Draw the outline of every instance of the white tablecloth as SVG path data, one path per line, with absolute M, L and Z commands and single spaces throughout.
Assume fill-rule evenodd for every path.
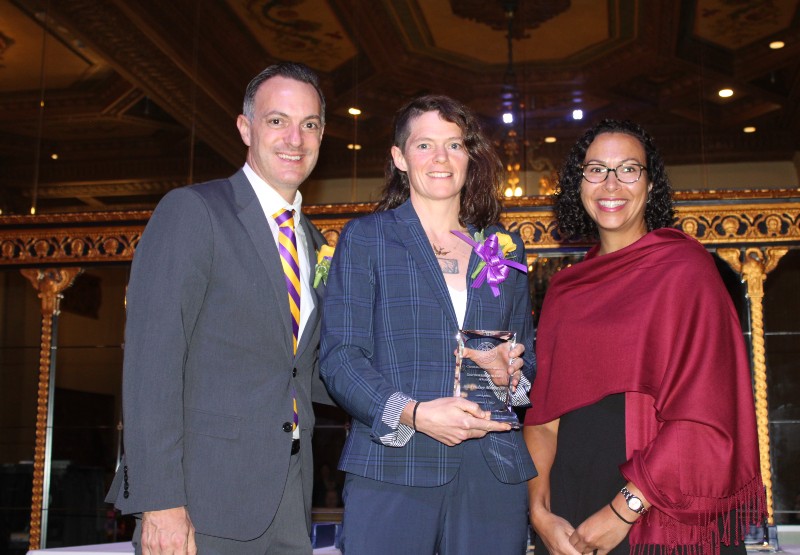
M 41 554 L 46 555 L 60 553 L 69 553 L 72 555 L 111 555 L 123 553 L 128 554 L 135 553 L 131 542 L 121 542 L 119 543 L 112 543 L 69 547 L 42 549 L 29 551 L 27 555 L 37 555 Z
M 129 554 L 135 553 L 130 542 L 116 543 L 45 549 L 29 551 L 27 555 L 52 555 L 60 553 L 68 553 L 71 555 L 114 555 L 122 553 Z M 313 550 L 314 555 L 340 555 L 340 551 L 333 547 L 325 547 Z M 800 555 L 800 545 L 781 545 L 781 551 L 793 555 Z
M 119 543 L 114 543 L 80 546 L 56 548 L 33 550 L 28 552 L 28 555 L 54 555 L 60 553 L 68 553 L 71 555 L 104 555 L 133 554 L 134 550 L 131 542 L 121 542 Z M 313 550 L 314 555 L 340 555 L 340 551 L 333 547 L 325 547 Z

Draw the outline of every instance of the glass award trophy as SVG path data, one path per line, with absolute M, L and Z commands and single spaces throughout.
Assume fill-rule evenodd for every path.
M 479 404 L 483 410 L 491 411 L 491 419 L 511 424 L 513 430 L 521 427 L 519 420 L 511 405 L 511 392 L 510 388 L 512 375 L 508 372 L 508 366 L 498 351 L 498 347 L 509 342 L 511 349 L 516 345 L 516 333 L 508 331 L 468 330 L 459 330 L 457 337 L 458 345 L 454 385 L 454 396 L 468 399 Z M 466 347 L 474 352 L 470 359 L 464 355 Z

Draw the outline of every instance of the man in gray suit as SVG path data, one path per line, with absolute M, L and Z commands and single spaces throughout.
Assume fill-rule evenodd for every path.
M 297 190 L 316 165 L 324 126 L 324 99 L 315 74 L 303 64 L 283 63 L 266 68 L 249 83 L 237 127 L 248 150 L 245 166 L 230 178 L 177 189 L 162 198 L 144 232 L 134 257 L 128 290 L 123 385 L 125 454 L 108 497 L 123 513 L 142 513 L 134 537 L 137 553 L 154 554 L 310 554 L 310 514 L 312 483 L 311 437 L 314 423 L 312 401 L 331 403 L 318 374 L 320 292 L 312 287 L 316 251 L 326 240 L 301 213 L 302 196 Z M 280 237 L 284 209 L 294 225 L 297 279 L 291 280 L 282 268 L 287 245 Z

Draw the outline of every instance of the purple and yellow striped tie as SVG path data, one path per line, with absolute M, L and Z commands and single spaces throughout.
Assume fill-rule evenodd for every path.
M 272 215 L 279 227 L 278 245 L 287 288 L 290 311 L 292 319 L 293 343 L 293 353 L 296 354 L 300 319 L 300 280 L 299 263 L 294 225 L 293 211 L 282 209 Z
M 282 209 L 272 215 L 279 227 L 278 245 L 282 266 L 284 271 L 292 322 L 293 340 L 293 354 L 296 354 L 299 333 L 301 292 L 299 262 L 293 215 L 293 211 Z M 293 430 L 298 424 L 298 416 L 296 396 L 294 386 L 292 390 L 293 402 Z

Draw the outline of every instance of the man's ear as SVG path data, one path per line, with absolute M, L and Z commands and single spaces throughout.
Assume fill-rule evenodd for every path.
M 242 140 L 245 145 L 249 147 L 251 146 L 250 135 L 250 121 L 245 115 L 241 114 L 237 117 L 236 124 L 238 129 Z

